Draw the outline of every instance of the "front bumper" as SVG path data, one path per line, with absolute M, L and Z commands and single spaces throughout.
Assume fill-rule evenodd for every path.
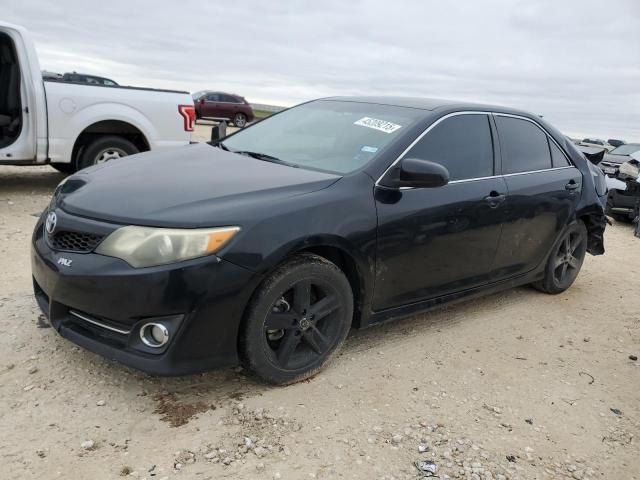
M 31 260 L 35 296 L 40 307 L 58 333 L 73 342 L 89 350 L 137 369 L 156 375 L 175 375 L 197 372 L 238 363 L 237 344 L 238 333 L 245 306 L 260 278 L 248 270 L 214 256 L 210 256 L 170 265 L 136 269 L 121 260 L 92 253 L 59 252 L 51 248 L 45 238 L 41 220 L 37 224 L 32 241 Z M 143 324 L 156 319 L 167 322 L 171 331 L 170 340 L 164 348 L 156 350 L 144 346 L 140 340 L 139 329 Z

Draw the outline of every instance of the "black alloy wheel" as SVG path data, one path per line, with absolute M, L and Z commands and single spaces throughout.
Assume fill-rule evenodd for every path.
M 304 254 L 295 257 L 278 268 L 261 286 L 248 307 L 241 339 L 241 353 L 244 365 L 252 372 L 267 382 L 277 384 L 288 384 L 310 377 L 320 370 L 344 341 L 350 328 L 353 311 L 353 299 L 350 284 L 340 269 L 330 262 L 316 255 Z
M 306 280 L 302 280 L 275 302 L 270 313 L 266 316 L 264 324 L 266 342 L 273 356 L 273 360 L 283 369 L 294 369 L 312 362 L 317 358 L 325 355 L 340 335 L 339 323 L 330 320 L 340 314 L 342 309 L 337 295 L 332 288 Z
M 575 278 L 580 268 L 582 261 L 574 255 L 578 254 L 580 247 L 585 240 L 576 231 L 567 233 L 560 243 L 555 255 L 554 272 L 555 280 L 560 284 L 565 282 L 571 277 Z
M 554 247 L 546 265 L 544 279 L 532 285 L 545 293 L 556 294 L 563 292 L 571 286 L 577 277 L 585 257 L 587 248 L 587 231 L 583 221 L 577 221 L 569 225 Z

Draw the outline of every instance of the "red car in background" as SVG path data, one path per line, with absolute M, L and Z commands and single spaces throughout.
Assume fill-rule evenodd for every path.
M 245 98 L 238 95 L 221 92 L 207 91 L 201 91 L 193 94 L 196 119 L 204 118 L 207 119 L 226 120 L 232 122 L 236 127 L 241 128 L 245 127 L 248 122 L 252 122 L 255 118 L 252 108 Z

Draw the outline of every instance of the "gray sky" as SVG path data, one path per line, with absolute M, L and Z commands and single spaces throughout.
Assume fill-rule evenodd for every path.
M 366 0 L 283 1 L 152 1 L 0 0 L 1 19 L 27 27 L 34 37 L 42 68 L 60 72 L 74 70 L 111 77 L 122 84 L 195 90 L 216 89 L 238 93 L 253 102 L 289 105 L 326 95 L 381 94 L 446 98 L 495 103 L 525 109 L 542 115 L 568 134 L 640 141 L 640 0 L 443 0 L 383 1 Z

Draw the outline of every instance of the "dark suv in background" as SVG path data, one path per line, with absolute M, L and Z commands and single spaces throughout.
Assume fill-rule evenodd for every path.
M 202 91 L 193 94 L 196 116 L 197 119 L 203 118 L 225 120 L 231 121 L 237 128 L 244 128 L 248 123 L 253 121 L 255 117 L 252 108 L 245 98 L 238 95 L 220 92 Z
M 62 80 L 70 82 L 81 83 L 85 83 L 94 85 L 111 86 L 118 86 L 118 83 L 108 78 L 74 72 L 69 73 L 63 73 Z

